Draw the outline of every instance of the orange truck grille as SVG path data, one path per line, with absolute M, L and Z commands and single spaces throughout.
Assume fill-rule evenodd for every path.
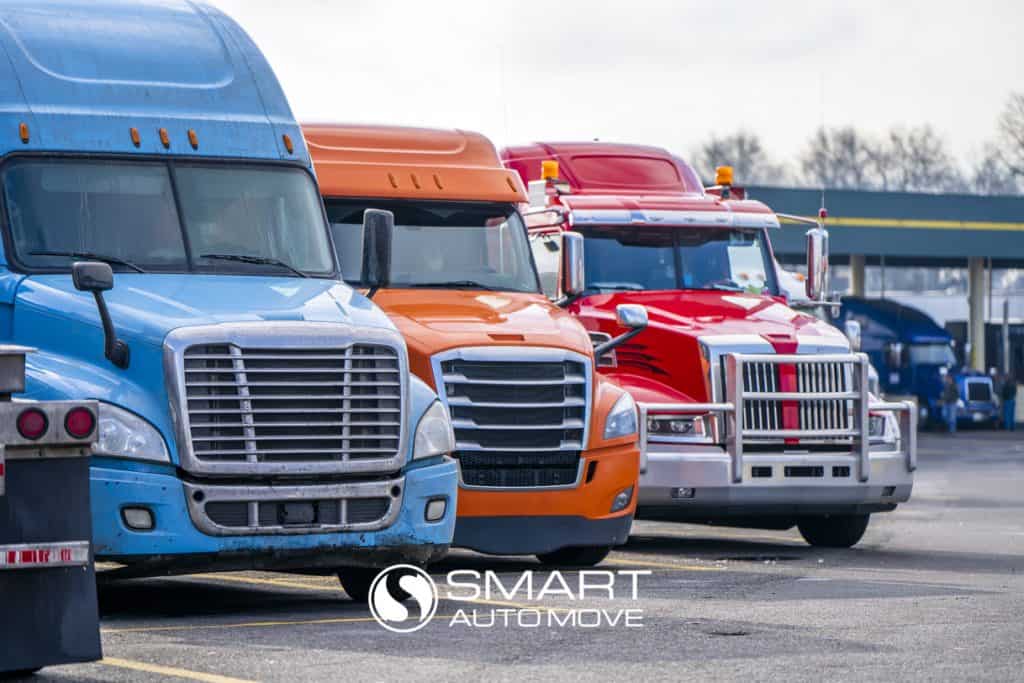
M 472 487 L 504 488 L 563 487 L 574 486 L 578 479 L 587 421 L 588 369 L 584 363 L 570 360 L 552 362 L 451 359 L 441 362 L 443 390 L 453 421 L 457 445 L 455 456 L 460 461 L 463 484 Z

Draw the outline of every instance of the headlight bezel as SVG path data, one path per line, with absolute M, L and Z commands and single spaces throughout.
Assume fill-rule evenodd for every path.
M 622 438 L 638 434 L 639 430 L 639 415 L 635 400 L 628 392 L 623 392 L 621 396 L 617 399 L 605 417 L 603 433 L 603 439 L 608 440 Z
M 448 455 L 454 451 L 456 445 L 454 431 L 448 411 L 440 400 L 435 399 L 421 416 L 414 431 L 412 460 L 417 460 L 444 455 Z
M 140 461 L 157 464 L 172 464 L 171 456 L 165 439 L 158 429 L 144 417 L 112 403 L 98 401 L 99 405 L 94 455 L 98 456 Z M 142 437 L 143 443 L 139 443 L 137 438 L 134 445 L 128 444 L 134 437 Z M 120 430 L 119 434 L 110 433 L 112 429 Z
M 718 431 L 715 416 L 707 413 L 680 413 L 676 414 L 647 415 L 647 439 L 652 442 L 713 445 L 718 442 L 717 435 Z M 678 425 L 691 425 L 688 430 Z M 659 423 L 667 423 L 666 427 L 661 427 Z

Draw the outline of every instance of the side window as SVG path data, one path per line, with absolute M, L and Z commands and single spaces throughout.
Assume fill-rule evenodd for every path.
M 560 297 L 560 271 L 562 260 L 562 242 L 560 234 L 546 233 L 531 233 L 530 238 L 530 243 L 538 273 L 543 293 L 550 298 L 554 299 Z
M 330 227 L 334 243 L 337 258 L 344 280 L 350 282 L 359 282 L 362 277 L 362 257 L 363 225 L 359 223 L 331 223 Z

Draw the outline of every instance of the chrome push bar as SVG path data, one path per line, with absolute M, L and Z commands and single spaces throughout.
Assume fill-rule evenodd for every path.
M 724 356 L 726 401 L 711 403 L 639 403 L 641 458 L 641 472 L 646 472 L 648 456 L 648 415 L 653 414 L 709 414 L 723 418 L 722 442 L 731 458 L 733 483 L 742 483 L 745 445 L 749 440 L 828 439 L 850 439 L 851 446 L 858 458 L 858 481 L 867 482 L 870 477 L 870 417 L 871 413 L 892 412 L 898 416 L 900 428 L 900 446 L 908 472 L 916 470 L 917 411 L 912 401 L 886 402 L 873 399 L 868 391 L 868 362 L 866 354 L 800 355 L 728 354 Z M 744 387 L 745 367 L 751 364 L 806 366 L 834 364 L 850 368 L 852 382 L 844 381 L 844 386 L 852 385 L 852 390 L 778 391 L 750 391 Z M 771 402 L 792 402 L 800 404 L 841 401 L 847 408 L 847 419 L 843 420 L 844 428 L 752 428 L 746 424 L 746 405 L 748 401 Z

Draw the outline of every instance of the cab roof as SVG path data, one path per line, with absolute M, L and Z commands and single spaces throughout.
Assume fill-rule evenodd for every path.
M 779 221 L 770 208 L 758 201 L 742 199 L 722 199 L 718 194 L 706 193 L 696 173 L 686 162 L 667 151 L 658 147 L 597 142 L 562 142 L 558 143 L 540 143 L 504 148 L 500 154 L 507 166 L 517 171 L 525 183 L 541 179 L 541 161 L 553 159 L 559 161 L 559 178 L 569 184 L 570 192 L 559 196 L 558 202 L 572 211 L 575 224 L 640 224 L 668 226 L 759 227 L 778 227 Z
M 257 46 L 235 22 L 214 7 L 185 0 L 0 0 L 0 156 L 16 152 L 60 152 L 168 155 L 278 159 L 310 163 L 299 130 L 278 81 Z M 167 130 L 168 147 L 161 141 L 160 129 Z M 288 151 L 284 136 L 291 139 L 292 151 Z M 138 145 L 133 139 L 132 128 L 138 130 Z
M 541 179 L 541 161 L 553 159 L 559 161 L 559 176 L 569 183 L 574 194 L 684 194 L 700 196 L 704 194 L 703 187 L 695 171 L 681 159 L 659 147 L 599 142 L 539 142 L 526 145 L 504 148 L 500 154 L 507 166 L 519 172 L 525 182 Z
M 386 126 L 331 124 L 304 124 L 303 128 L 324 197 L 395 198 L 476 201 L 525 202 L 526 196 L 523 185 L 516 173 L 504 168 L 493 144 L 483 135 L 468 131 Z

